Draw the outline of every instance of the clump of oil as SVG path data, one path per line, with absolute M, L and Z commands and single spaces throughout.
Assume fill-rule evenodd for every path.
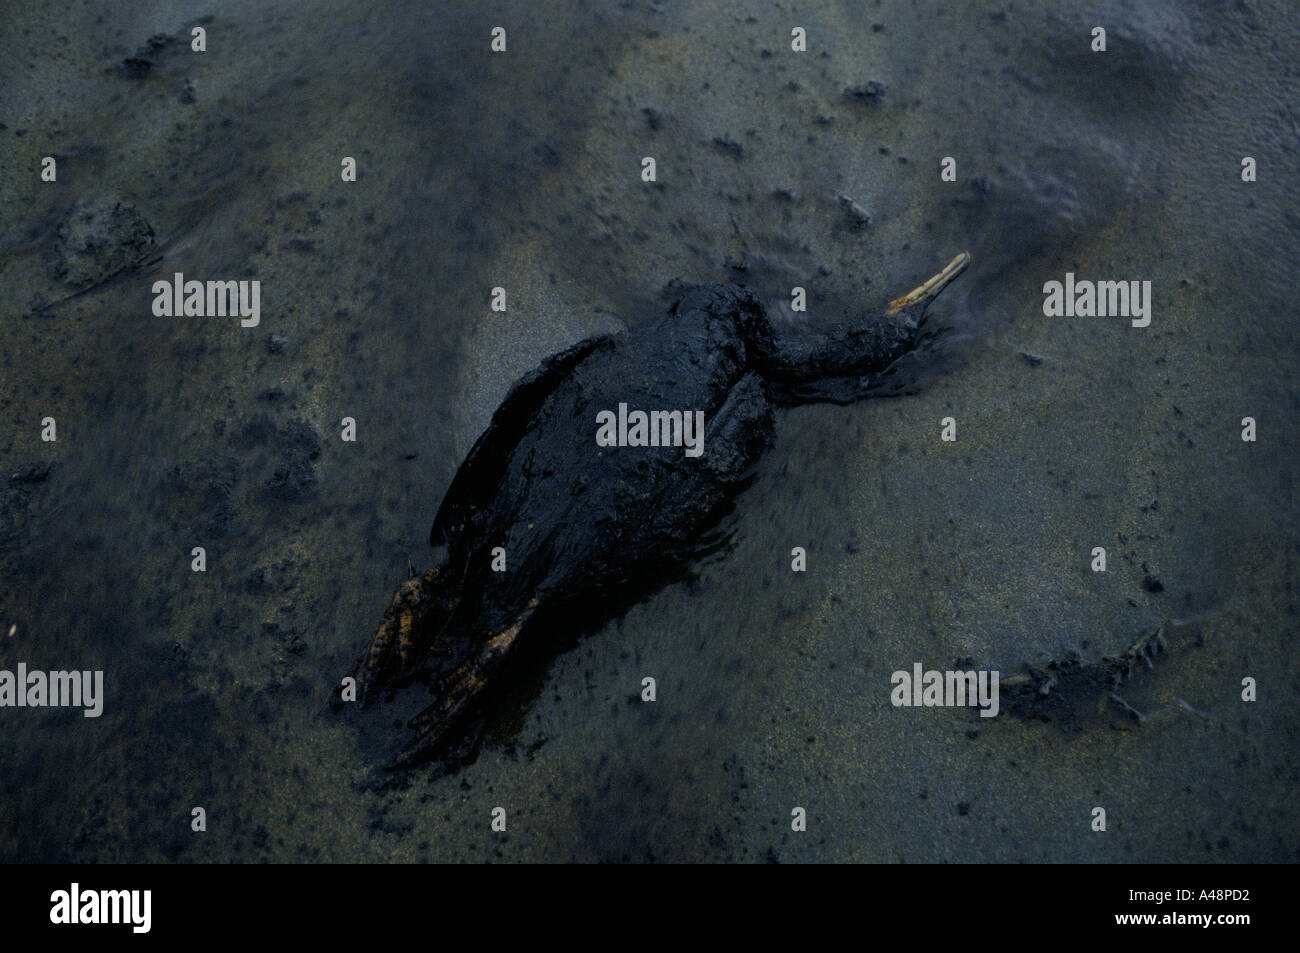
M 73 290 L 82 290 L 95 286 L 140 263 L 154 248 L 156 239 L 152 225 L 134 205 L 114 196 L 103 196 L 77 204 L 57 226 L 53 251 L 49 263 L 52 276 Z

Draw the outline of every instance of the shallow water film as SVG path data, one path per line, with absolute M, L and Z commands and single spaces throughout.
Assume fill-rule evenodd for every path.
M 1297 615 L 1297 278 L 1300 272 L 1298 31 L 1287 3 L 1015 3 L 535 2 L 84 2 L 4 3 L 0 36 L 0 859 L 70 861 L 1294 862 L 1300 859 Z M 770 441 L 682 571 L 651 587 L 641 563 L 605 594 L 533 624 L 459 734 L 459 755 L 386 771 L 414 735 L 406 723 L 442 690 L 428 672 L 362 710 L 345 686 L 399 583 L 436 565 L 428 531 L 453 478 L 516 379 L 591 334 L 647 334 L 690 286 L 727 281 L 752 291 L 777 333 L 793 339 L 869 322 L 963 251 L 971 263 L 928 309 L 928 343 L 895 366 L 895 387 L 868 399 L 775 407 Z M 604 524 L 575 505 L 567 558 L 587 557 Z M 521 484 L 483 504 L 526 525 L 536 501 Z M 693 498 L 632 515 L 679 532 Z M 608 459 L 649 452 L 625 432 Z M 493 576 L 480 572 L 455 597 L 476 599 Z M 594 417 L 572 426 L 597 446 Z

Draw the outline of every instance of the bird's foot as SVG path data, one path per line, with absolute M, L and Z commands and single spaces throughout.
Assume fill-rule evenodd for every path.
M 362 707 L 368 707 L 379 693 L 410 677 L 427 655 L 432 632 L 431 615 L 444 607 L 440 598 L 440 566 L 423 574 L 408 578 L 398 588 L 384 614 L 361 661 L 359 671 L 359 694 Z
M 437 700 L 412 719 L 408 725 L 420 735 L 415 742 L 402 751 L 389 767 L 394 770 L 412 767 L 435 757 L 450 739 L 449 733 L 460 723 L 476 698 L 486 686 L 489 676 L 503 660 L 511 654 L 519 635 L 538 602 L 533 599 L 526 610 L 507 628 L 488 639 L 478 653 L 455 670 L 446 680 Z

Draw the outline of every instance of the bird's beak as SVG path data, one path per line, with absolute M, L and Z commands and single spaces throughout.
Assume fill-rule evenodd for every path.
M 907 294 L 891 302 L 885 315 L 892 318 L 905 308 L 928 304 L 932 300 L 967 267 L 971 259 L 969 252 L 962 252 L 949 262 L 941 271 Z

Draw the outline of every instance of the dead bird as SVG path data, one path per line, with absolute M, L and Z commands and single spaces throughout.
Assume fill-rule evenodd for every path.
M 632 331 L 587 339 L 548 359 L 515 384 L 455 475 L 434 520 L 429 543 L 445 549 L 445 559 L 400 585 L 357 668 L 363 708 L 428 666 L 436 700 L 410 723 L 418 737 L 396 760 L 399 768 L 437 756 L 489 681 L 525 640 L 578 606 L 626 602 L 629 593 L 643 595 L 702 549 L 705 537 L 746 482 L 773 435 L 773 408 L 811 402 L 847 403 L 886 392 L 883 380 L 894 363 L 923 344 L 927 308 L 967 266 L 971 257 L 963 252 L 924 284 L 892 302 L 884 314 L 815 333 L 789 334 L 778 330 L 753 292 L 732 283 L 688 289 L 661 319 Z M 609 429 L 616 414 L 617 440 Z

